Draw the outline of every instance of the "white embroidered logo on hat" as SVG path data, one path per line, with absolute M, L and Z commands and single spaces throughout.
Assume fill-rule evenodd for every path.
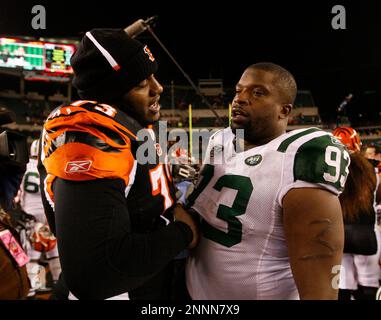
M 143 47 L 143 49 L 146 54 L 147 54 L 149 58 L 152 62 L 156 60 L 155 59 L 147 45 Z

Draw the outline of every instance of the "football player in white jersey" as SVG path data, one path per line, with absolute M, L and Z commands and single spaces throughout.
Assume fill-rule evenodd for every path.
M 338 276 L 343 250 L 344 239 L 342 214 L 338 196 L 344 188 L 350 162 L 348 153 L 343 145 L 330 134 L 316 128 L 301 129 L 286 133 L 287 123 L 297 91 L 295 80 L 287 70 L 272 63 L 258 63 L 247 68 L 236 86 L 236 93 L 232 106 L 232 127 L 220 131 L 211 137 L 206 153 L 200 179 L 195 190 L 189 198 L 188 209 L 199 214 L 201 221 L 202 238 L 198 246 L 193 252 L 187 263 L 186 273 L 188 291 L 193 299 L 338 299 Z M 240 139 L 239 128 L 244 130 L 244 139 Z
M 32 260 L 27 265 L 28 274 L 32 286 L 30 296 L 37 291 L 46 291 L 46 287 L 45 268 L 38 263 L 42 256 L 42 252 L 44 252 L 49 265 L 53 281 L 58 280 L 61 269 L 56 241 L 55 237 L 47 229 L 47 222 L 42 202 L 39 184 L 39 174 L 37 168 L 38 144 L 38 140 L 34 140 L 31 145 L 30 152 L 30 157 L 21 185 L 21 189 L 20 204 L 23 211 L 34 217 L 35 222 L 27 232 L 27 238 L 24 242 L 28 256 Z M 48 231 L 48 235 L 45 239 L 46 233 L 41 233 L 43 230 Z

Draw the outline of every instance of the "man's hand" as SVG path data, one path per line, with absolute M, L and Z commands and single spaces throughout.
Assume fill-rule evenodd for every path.
M 190 213 L 185 210 L 182 205 L 178 204 L 177 204 L 174 209 L 174 213 L 175 221 L 180 221 L 186 224 L 191 228 L 193 235 L 193 239 L 188 248 L 191 249 L 195 247 L 198 243 L 199 239 L 199 227 L 195 220 Z

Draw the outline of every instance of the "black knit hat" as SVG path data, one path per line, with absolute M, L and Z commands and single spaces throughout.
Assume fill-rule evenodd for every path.
M 71 62 L 74 72 L 73 86 L 78 90 L 79 95 L 82 99 L 99 100 L 97 101 L 111 100 L 120 96 L 126 93 L 140 82 L 157 72 L 158 67 L 155 59 L 148 48 L 138 41 L 129 37 L 123 29 L 95 29 L 86 33 L 76 51 L 71 58 Z

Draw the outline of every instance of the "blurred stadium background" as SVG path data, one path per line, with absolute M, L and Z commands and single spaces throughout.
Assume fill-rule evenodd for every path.
M 7 36 L 0 36 L 0 104 L 14 111 L 16 115 L 16 122 L 7 126 L 27 135 L 30 142 L 34 139 L 39 137 L 43 122 L 52 109 L 61 104 L 70 102 L 78 97 L 71 83 L 73 73 L 70 63 L 70 57 L 74 51 L 79 40 L 74 38 L 39 38 Z M 375 144 L 381 144 L 381 107 L 377 98 L 378 93 L 370 88 L 352 96 L 350 92 L 340 101 L 330 103 L 338 107 L 327 114 L 326 108 L 321 112 L 321 106 L 316 104 L 314 92 L 307 88 L 298 91 L 295 106 L 289 121 L 289 130 L 305 127 L 315 126 L 329 131 L 340 125 L 348 125 L 354 127 L 360 134 L 364 145 Z M 195 82 L 204 97 L 200 96 L 190 85 L 178 84 L 173 81 L 166 83 L 162 81 L 164 89 L 161 99 L 162 113 L 162 120 L 168 120 L 168 128 L 188 128 L 189 124 L 188 109 L 192 105 L 192 118 L 193 128 L 204 128 L 211 129 L 228 125 L 229 119 L 229 104 L 233 99 L 235 88 L 224 85 L 224 79 L 197 79 Z M 210 106 L 216 111 L 223 121 L 223 125 L 218 122 Z M 360 94 L 362 106 L 355 102 Z M 301 83 L 300 87 L 305 88 L 305 84 Z M 371 114 L 363 110 L 372 110 Z

